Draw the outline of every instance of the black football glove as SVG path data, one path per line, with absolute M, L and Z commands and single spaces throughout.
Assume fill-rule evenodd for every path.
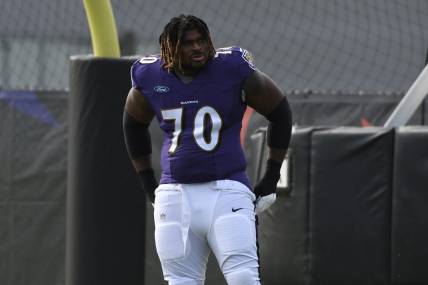
M 155 194 L 154 192 L 158 186 L 153 169 L 151 168 L 147 168 L 149 169 L 142 170 L 138 172 L 138 173 L 143 190 L 146 194 L 148 198 L 151 202 L 153 205 L 155 198 Z
M 280 171 L 282 163 L 271 159 L 270 158 L 267 162 L 266 170 L 264 175 L 260 181 L 256 185 L 254 189 L 254 193 L 256 196 L 256 214 L 259 214 L 267 209 L 275 202 L 276 198 L 276 194 L 277 184 L 280 178 Z

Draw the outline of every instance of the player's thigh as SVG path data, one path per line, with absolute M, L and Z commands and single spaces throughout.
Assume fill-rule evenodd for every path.
M 183 218 L 183 195 L 179 186 L 173 185 L 160 185 L 156 191 L 156 196 L 154 208 L 155 234 L 155 239 L 156 247 L 160 260 L 162 261 L 179 259 L 184 257 L 186 253 L 185 235 L 188 228 L 188 224 Z
M 257 261 L 257 250 L 256 231 L 254 205 L 254 196 L 247 187 L 239 183 L 220 183 L 223 188 L 217 202 L 211 231 L 208 237 L 209 242 L 218 260 L 221 267 L 223 263 L 232 256 L 237 256 L 248 257 Z
M 241 263 L 253 260 L 257 262 L 258 259 L 257 254 L 257 245 L 255 220 L 251 212 L 246 216 L 246 210 L 242 210 L 237 213 L 228 213 L 217 218 L 212 228 L 212 233 L 210 234 L 209 241 L 211 247 L 216 256 L 219 263 L 223 270 L 226 262 L 232 260 L 237 263 Z
M 213 229 L 213 234 L 210 240 L 210 244 L 219 264 L 220 268 L 224 275 L 229 285 L 255 285 L 259 284 L 259 264 L 258 260 L 255 221 L 251 218 L 251 214 L 245 216 L 245 211 L 238 213 L 233 213 L 224 215 L 218 218 L 214 224 Z

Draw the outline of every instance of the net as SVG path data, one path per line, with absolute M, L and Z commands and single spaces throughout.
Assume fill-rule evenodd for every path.
M 282 0 L 268 1 L 246 0 L 223 1 L 195 0 L 144 0 L 111 0 L 116 19 L 123 55 L 158 53 L 157 39 L 163 27 L 170 18 L 181 13 L 197 15 L 206 21 L 210 28 L 216 48 L 235 44 L 253 52 L 257 66 L 278 82 L 285 91 L 300 90 L 324 90 L 329 93 L 345 89 L 346 93 L 371 92 L 402 92 L 408 89 L 424 66 L 428 41 L 428 2 L 424 0 L 355 0 L 351 1 L 329 0 Z M 90 38 L 82 2 L 62 0 L 2 0 L 0 12 L 0 84 L 2 89 L 68 89 L 68 59 L 70 55 L 91 53 Z

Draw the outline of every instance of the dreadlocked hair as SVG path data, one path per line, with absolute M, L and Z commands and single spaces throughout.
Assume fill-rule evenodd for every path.
M 212 42 L 208 27 L 202 19 L 192 15 L 180 15 L 180 16 L 172 18 L 168 24 L 165 27 L 159 38 L 159 40 L 161 51 L 161 56 L 164 62 L 161 66 L 169 71 L 173 69 L 182 69 L 181 62 L 180 51 L 183 37 L 185 33 L 190 30 L 196 30 L 201 33 L 202 37 L 207 41 L 209 49 L 209 57 L 213 58 L 215 54 L 215 49 Z

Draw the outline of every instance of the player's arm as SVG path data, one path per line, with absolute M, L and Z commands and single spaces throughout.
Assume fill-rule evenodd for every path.
M 257 202 L 256 211 L 259 213 L 268 208 L 276 200 L 276 186 L 280 177 L 280 168 L 285 157 L 291 136 L 292 122 L 291 112 L 288 101 L 274 81 L 265 74 L 257 70 L 253 74 L 246 79 L 243 87 L 245 95 L 245 101 L 247 105 L 251 107 L 264 116 L 269 120 L 267 135 L 268 157 L 266 170 L 264 175 L 255 187 L 254 191 L 258 199 Z
M 151 139 L 149 130 L 149 126 L 154 116 L 154 112 L 152 110 L 150 105 L 141 93 L 136 88 L 131 88 L 127 97 L 123 117 L 123 128 L 126 147 L 134 168 L 138 174 L 144 191 L 145 191 L 152 203 L 154 202 L 154 191 L 157 187 L 157 183 L 152 166 L 151 159 L 152 148 L 151 145 Z

